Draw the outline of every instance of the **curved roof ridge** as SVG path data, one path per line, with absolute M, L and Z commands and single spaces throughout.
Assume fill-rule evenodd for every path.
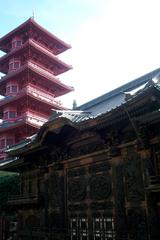
M 157 69 L 144 75 L 129 82 L 125 84 L 102 95 L 90 101 L 79 106 L 77 109 L 87 109 L 111 98 L 114 97 L 120 93 L 123 92 L 129 91 L 135 88 L 136 88 L 142 84 L 146 83 L 147 82 L 153 78 L 156 75 L 160 72 L 160 68 Z

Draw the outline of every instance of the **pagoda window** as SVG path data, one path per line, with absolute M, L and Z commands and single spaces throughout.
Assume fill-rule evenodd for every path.
M 11 88 L 11 92 L 13 93 L 17 93 L 18 91 L 18 86 L 16 85 L 12 85 Z
M 13 95 L 17 93 L 18 93 L 19 87 L 18 89 L 18 84 L 14 83 L 9 83 L 8 85 L 7 83 L 6 90 L 6 95 L 11 95 L 9 94 Z
M 18 59 L 11 59 L 9 62 L 9 71 L 13 71 L 19 69 L 21 64 L 20 60 Z
M 14 110 L 8 110 L 4 112 L 4 118 L 2 119 L 7 120 L 12 120 L 16 118 L 17 116 L 17 112 Z
M 19 38 L 14 38 L 12 41 L 12 49 L 14 49 L 20 47 L 22 44 L 22 40 Z
M 14 111 L 10 111 L 9 114 L 9 119 L 15 118 L 16 116 L 16 112 Z

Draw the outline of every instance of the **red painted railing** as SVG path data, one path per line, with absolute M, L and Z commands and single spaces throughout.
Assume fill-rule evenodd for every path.
M 51 78 L 55 77 L 54 72 L 46 68 L 41 64 L 36 62 L 35 64 L 31 59 L 28 63 L 31 67 L 32 66 L 40 71 L 40 72 L 50 75 L 50 77 L 53 77 Z
M 56 101 L 54 98 L 54 94 L 52 94 L 38 87 L 31 84 L 28 84 L 28 85 L 19 91 L 13 98 L 9 98 L 9 97 L 1 99 L 0 102 L 0 106 L 1 106 L 16 99 L 17 98 L 18 98 L 23 95 L 27 94 L 31 95 L 36 98 L 46 103 L 48 103 L 53 106 L 55 106 L 55 105 L 59 107 L 61 106 L 61 102 L 60 101 Z
M 23 121 L 26 121 L 31 123 L 37 126 L 38 127 L 43 125 L 48 119 L 48 117 L 40 114 L 38 113 L 33 113 L 28 111 L 26 112 L 20 116 L 15 117 L 17 118 L 12 119 L 8 119 L 4 120 L 0 126 L 0 128 L 3 128 L 5 123 L 6 123 L 6 124 L 10 122 L 11 123 L 15 123 Z

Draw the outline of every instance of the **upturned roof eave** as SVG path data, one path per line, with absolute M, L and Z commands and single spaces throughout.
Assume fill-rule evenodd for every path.
M 45 101 L 42 99 L 36 97 L 29 93 L 30 92 L 25 91 L 23 92 L 17 96 L 17 95 L 8 99 L 7 97 L 5 100 L 5 98 L 0 101 L 0 109 L 6 105 L 14 102 L 24 98 L 25 97 L 30 97 L 31 99 L 35 99 L 39 102 L 44 104 L 48 106 L 50 106 L 50 108 L 53 108 L 62 110 L 67 109 L 64 106 L 60 105 L 57 103 L 53 101 L 51 102 Z M 2 101 L 4 102 L 1 102 Z
M 4 171 L 17 172 L 17 167 L 22 164 L 24 163 L 23 159 L 20 159 L 14 158 L 12 159 L 8 159 L 0 162 L 0 170 Z
M 19 122 L 17 122 L 13 125 L 8 126 L 10 125 L 5 126 L 7 127 L 1 128 L 0 127 L 0 132 L 5 132 L 10 130 L 11 129 L 18 128 L 16 127 L 22 126 L 27 124 L 28 125 L 36 129 L 39 129 L 41 127 L 35 124 L 33 124 L 25 119 Z
M 79 106 L 77 109 L 83 110 L 87 110 L 91 108 L 96 105 L 100 105 L 99 104 L 115 97 L 121 93 L 124 92 L 129 91 L 147 82 L 157 75 L 159 72 L 160 74 L 160 68 L 159 68 L 155 70 L 146 74 L 141 77 L 135 79 L 123 85 L 108 92 L 98 97 Z
M 121 117 L 122 115 L 126 117 L 125 118 L 129 119 L 128 118 L 127 112 L 134 110 L 136 106 L 143 106 L 146 101 L 149 102 L 151 101 L 151 96 L 158 94 L 160 98 L 160 88 L 157 87 L 157 85 L 153 85 L 147 87 L 140 92 L 131 97 L 131 98 L 115 108 L 111 110 L 96 117 L 97 121 L 96 124 L 99 124 L 104 122 L 104 121 L 109 123 L 106 125 L 111 125 L 113 124 L 112 119 L 115 118 L 116 118 L 118 122 L 121 121 Z
M 53 41 L 56 41 L 62 45 L 65 49 L 66 50 L 71 48 L 71 45 L 63 41 L 50 32 L 46 29 L 38 24 L 33 18 L 29 18 L 29 19 L 11 31 L 2 37 L 0 39 L 0 46 L 11 38 L 12 38 L 12 36 L 22 29 L 26 27 L 29 24 L 33 24 L 36 28 L 40 30 L 45 34 L 46 34 L 51 38 L 52 38 Z
M 60 131 L 65 125 L 69 125 L 76 128 L 76 126 L 70 120 L 65 118 L 60 118 L 62 119 L 56 119 L 53 121 L 49 121 L 44 124 L 39 130 L 34 138 L 30 138 L 30 142 L 28 142 L 28 139 L 24 140 L 22 144 L 20 141 L 20 143 L 12 147 L 6 151 L 7 153 L 10 157 L 23 155 L 34 151 L 39 149 L 46 148 L 46 147 L 42 145 L 43 140 L 45 137 L 48 131 L 52 131 L 57 133 L 57 129 L 60 133 Z M 58 120 L 58 125 L 57 123 Z M 26 145 L 25 143 L 26 141 Z
M 6 61 L 12 57 L 12 55 L 14 55 L 21 52 L 22 51 L 26 48 L 31 46 L 32 47 L 37 50 L 43 54 L 44 54 L 49 58 L 54 61 L 58 64 L 64 65 L 62 66 L 68 69 L 66 70 L 69 70 L 73 68 L 71 65 L 67 64 L 61 60 L 52 53 L 40 46 L 32 40 L 31 39 L 29 40 L 21 46 L 6 54 L 1 57 L 0 58 L 0 64 L 4 63 Z
M 46 70 L 46 74 L 44 69 L 43 68 L 43 73 L 35 67 L 33 67 L 30 63 L 29 61 L 28 63 L 20 67 L 21 68 L 17 70 L 9 73 L 0 79 L 0 84 L 17 76 L 28 69 L 29 69 L 40 76 L 44 77 L 45 78 L 53 83 L 57 84 L 60 87 L 65 90 L 65 93 L 70 93 L 68 92 L 74 91 L 74 88 L 70 86 L 66 85 L 62 82 L 55 76 L 50 76 L 50 72 L 49 75 Z M 63 93 L 61 95 L 57 95 L 57 97 L 62 95 Z
M 27 26 L 27 25 L 30 21 L 30 17 L 29 19 L 17 27 L 12 30 L 8 33 L 6 34 L 2 37 L 0 39 L 0 49 L 5 52 L 9 52 L 7 51 L 6 51 L 2 48 L 4 47 L 1 47 L 3 44 L 4 42 L 4 44 L 10 39 L 8 38 L 12 38 L 12 37 L 15 33 L 19 31 L 23 28 Z

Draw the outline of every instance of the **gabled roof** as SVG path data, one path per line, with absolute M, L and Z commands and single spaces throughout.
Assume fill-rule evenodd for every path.
M 129 92 L 130 91 L 135 90 L 140 87 L 143 87 L 143 84 L 147 83 L 150 80 L 154 78 L 158 75 L 160 74 L 160 68 L 159 68 L 155 70 L 149 73 L 148 73 L 141 77 L 127 83 L 111 91 L 92 100 L 78 107 L 77 109 L 87 111 L 93 112 L 91 113 L 96 116 L 97 115 L 104 113 L 119 106 L 123 103 L 125 102 L 126 95 L 125 92 Z

